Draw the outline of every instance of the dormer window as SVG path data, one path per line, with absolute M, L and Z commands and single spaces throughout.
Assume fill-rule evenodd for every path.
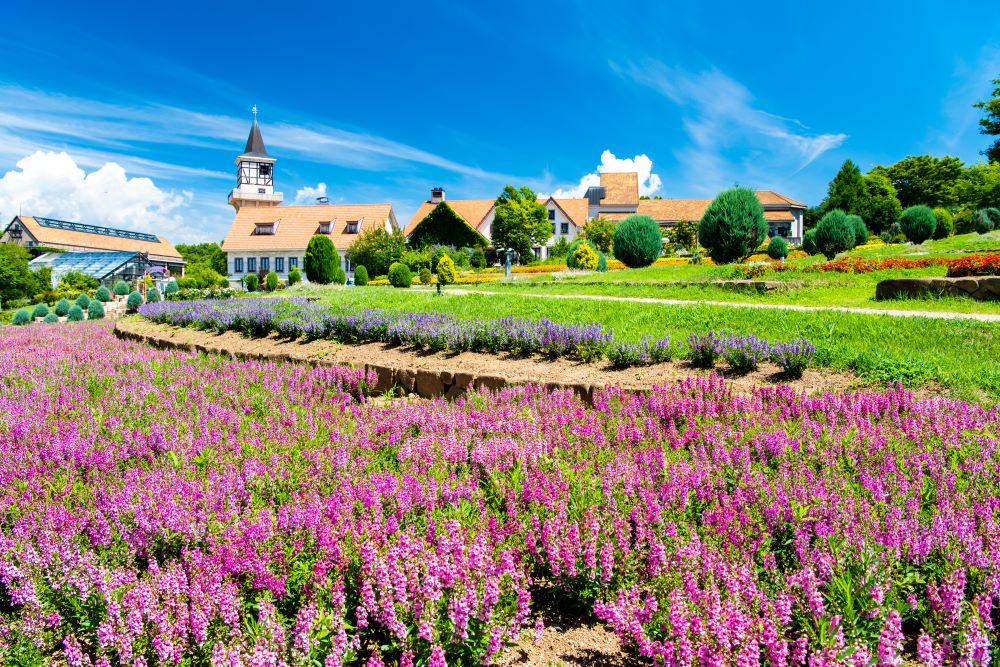
M 332 221 L 321 221 L 319 224 L 318 234 L 331 234 Z
M 256 223 L 255 230 L 255 235 L 274 235 L 275 231 L 275 223 Z
M 360 221 L 348 221 L 347 223 L 345 232 L 349 234 L 358 234 L 360 226 Z

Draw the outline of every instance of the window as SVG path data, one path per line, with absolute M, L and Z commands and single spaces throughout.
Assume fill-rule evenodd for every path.
M 330 234 L 331 230 L 332 222 L 330 221 L 321 221 L 319 224 L 318 234 Z
M 247 258 L 247 273 L 256 273 L 256 258 L 250 257 L 252 258 Z
M 548 212 L 548 218 L 551 222 L 551 220 L 555 220 L 555 210 L 553 209 L 549 209 Z
M 234 273 L 243 273 L 243 258 L 234 258 Z
M 269 257 L 262 257 L 260 260 L 260 264 L 261 270 L 265 272 L 269 272 Z
M 296 257 L 290 257 L 288 258 L 289 270 L 299 267 L 298 266 L 298 258 Z
M 564 222 L 560 224 L 560 233 L 563 235 L 568 235 L 569 233 L 569 223 Z
M 274 223 L 257 223 L 255 227 L 255 235 L 274 235 Z
M 269 176 L 271 173 L 271 164 L 259 164 L 258 170 L 260 176 Z
M 284 272 L 284 257 L 275 257 L 275 271 L 279 273 Z
M 348 221 L 346 228 L 346 233 L 351 234 L 357 234 L 359 230 L 360 225 L 360 221 Z

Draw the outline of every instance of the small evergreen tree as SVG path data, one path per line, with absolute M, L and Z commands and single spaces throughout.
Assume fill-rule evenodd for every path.
M 346 280 L 347 278 L 345 270 L 339 265 L 334 268 L 332 283 L 342 285 L 346 284 Z
M 407 265 L 399 262 L 391 264 L 388 273 L 388 278 L 391 285 L 397 288 L 409 288 L 412 284 L 412 273 Z
M 171 278 L 167 283 L 165 287 L 165 294 L 168 295 L 173 294 L 179 291 L 179 286 L 175 278 Z
M 265 281 L 265 285 L 268 292 L 273 292 L 277 290 L 278 284 L 278 275 L 272 271 L 266 274 Z
M 855 238 L 854 242 L 854 246 L 864 245 L 867 242 L 869 233 L 864 221 L 859 215 L 852 214 L 847 217 L 851 223 Z
M 58 314 L 51 312 L 44 317 L 43 322 L 48 323 L 56 323 L 60 322 Z
M 432 274 L 429 268 L 424 267 L 420 270 L 418 275 L 420 280 L 421 284 L 430 284 L 433 278 Z
M 846 213 L 839 209 L 834 209 L 823 216 L 816 228 L 815 241 L 818 250 L 830 260 L 834 259 L 838 253 L 848 250 L 854 247 L 856 239 L 854 229 Z
M 576 262 L 576 258 L 577 252 L 581 245 L 587 245 L 594 251 L 595 255 L 600 252 L 593 243 L 591 240 L 580 237 L 578 237 L 569 245 L 566 256 L 566 264 L 568 268 L 575 269 L 582 269 Z
M 88 308 L 91 298 L 86 294 L 82 293 L 75 299 L 75 304 L 82 309 Z
M 942 207 L 937 207 L 932 210 L 936 220 L 936 225 L 933 236 L 935 240 L 943 239 L 954 233 L 954 219 L 951 213 L 946 209 Z
M 456 266 L 451 257 L 446 255 L 438 262 L 437 269 L 438 282 L 443 285 L 453 284 L 456 280 Z
M 305 268 L 306 278 L 311 282 L 319 284 L 330 284 L 334 278 L 334 270 L 339 264 L 339 257 L 337 251 L 329 237 L 325 235 L 314 235 L 308 243 L 305 255 Z
M 470 266 L 475 269 L 481 269 L 485 268 L 487 263 L 484 251 L 480 248 L 476 248 L 473 252 L 470 261 Z
M 49 309 L 47 305 L 43 303 L 38 303 L 34 308 L 32 315 L 32 319 L 43 318 L 49 314 Z
M 151 287 L 147 292 L 147 303 L 156 303 L 161 301 L 161 295 L 159 291 L 156 287 Z
M 95 293 L 95 299 L 104 303 L 110 302 L 112 297 L 111 298 L 111 293 L 108 288 L 102 285 L 103 286 L 98 287 Z
M 66 299 L 60 299 L 55 305 L 54 310 L 57 316 L 64 317 L 67 315 L 69 310 L 71 306 L 70 302 Z
M 75 303 L 69 310 L 67 314 L 67 322 L 76 322 L 84 320 L 84 312 L 83 308 L 79 305 Z
M 105 310 L 103 304 L 97 300 L 92 300 L 88 306 L 87 312 L 89 320 L 97 320 L 105 318 Z
M 966 207 L 959 210 L 955 215 L 953 219 L 956 234 L 968 234 L 975 231 L 975 212 L 970 208 Z
M 125 296 L 129 294 L 130 290 L 128 284 L 123 280 L 119 280 L 114 283 L 113 291 L 116 296 Z
M 653 218 L 643 215 L 630 215 L 617 225 L 613 237 L 613 244 L 615 257 L 631 268 L 645 267 L 653 263 L 662 251 L 662 234 L 658 225 Z
M 258 288 L 259 284 L 259 280 L 256 274 L 249 274 L 244 277 L 243 281 L 247 292 L 256 292 Z
M 31 314 L 27 308 L 21 308 L 16 311 L 12 319 L 12 324 L 16 326 L 25 325 L 32 321 Z
M 369 278 L 366 266 L 360 265 L 355 268 L 354 275 L 354 279 L 355 285 L 360 286 L 368 286 Z
M 770 241 L 767 248 L 767 253 L 770 258 L 776 260 L 784 260 L 788 254 L 788 246 L 786 241 L 780 236 L 775 236 Z
M 301 282 L 301 274 L 297 267 L 293 267 L 288 274 L 288 283 L 290 286 Z
M 933 237 L 936 226 L 936 219 L 931 208 L 925 205 L 915 205 L 905 209 L 899 221 L 900 228 L 908 240 L 915 244 L 920 244 Z
M 699 226 L 699 241 L 708 251 L 709 256 L 718 263 L 727 263 L 743 260 L 755 251 L 768 234 L 768 228 L 760 202 L 753 190 L 741 186 L 722 191 L 711 203 L 706 210 Z
M 132 291 L 128 296 L 126 303 L 127 312 L 136 312 L 139 307 L 143 304 L 143 299 L 141 294 L 137 291 Z
M 573 259 L 575 267 L 584 270 L 593 271 L 597 269 L 598 263 L 598 251 L 594 250 L 592 246 L 588 244 L 579 244 L 575 250 Z

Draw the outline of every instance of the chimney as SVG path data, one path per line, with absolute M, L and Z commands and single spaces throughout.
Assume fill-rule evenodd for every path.
M 431 189 L 431 203 L 436 204 L 441 202 L 445 200 L 445 190 L 440 187 L 435 187 Z

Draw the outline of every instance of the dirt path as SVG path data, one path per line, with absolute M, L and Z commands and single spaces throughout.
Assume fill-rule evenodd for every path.
M 828 311 L 897 317 L 919 317 L 957 320 L 964 319 L 985 322 L 1000 322 L 1000 314 L 951 312 L 947 311 L 931 311 L 865 308 L 833 306 L 806 306 L 787 304 L 749 303 L 741 303 L 711 300 L 687 300 L 647 297 L 635 297 L 583 294 L 574 295 L 562 294 L 545 294 L 525 292 L 504 292 L 459 288 L 448 288 L 449 294 L 473 294 L 497 296 L 505 296 L 512 295 L 538 298 L 561 299 L 580 299 L 672 305 L 706 305 L 739 308 L 752 308 L 809 312 Z

